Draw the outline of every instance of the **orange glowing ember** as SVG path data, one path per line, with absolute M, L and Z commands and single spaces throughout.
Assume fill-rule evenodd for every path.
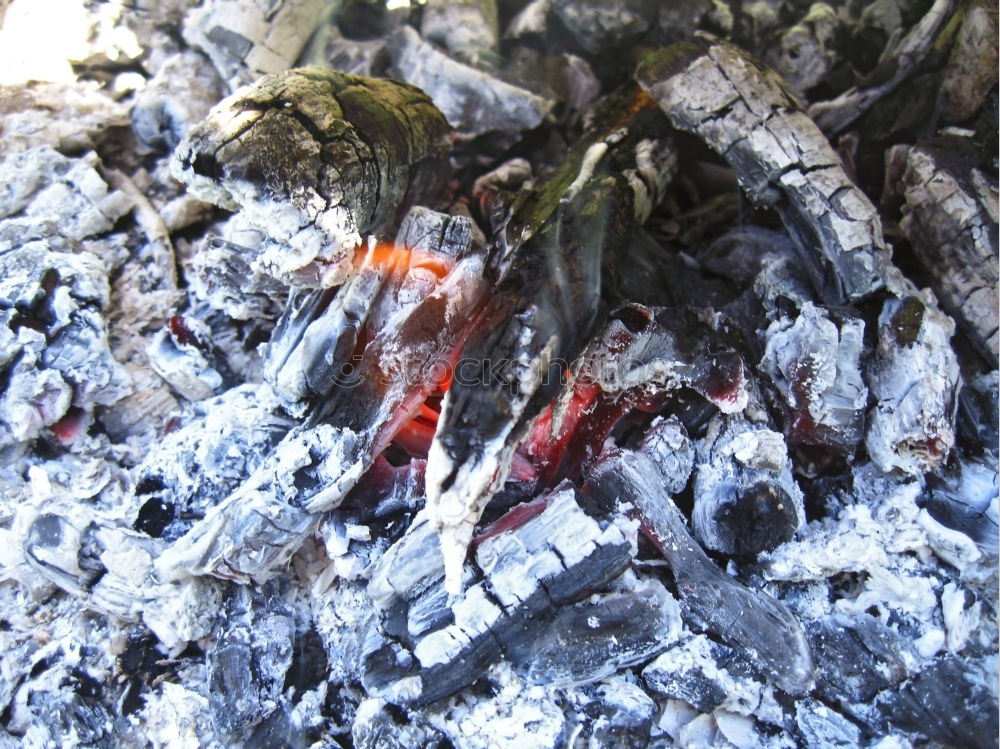
M 454 266 L 454 259 L 437 253 L 427 252 L 388 242 L 381 242 L 364 247 L 362 246 L 355 249 L 354 264 L 357 268 L 371 267 L 385 271 L 390 277 L 401 278 L 416 269 L 425 269 L 430 271 L 441 280 Z

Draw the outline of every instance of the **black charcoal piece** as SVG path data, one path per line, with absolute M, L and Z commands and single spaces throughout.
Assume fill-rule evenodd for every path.
M 621 677 L 616 677 L 586 690 L 584 694 L 591 699 L 578 706 L 578 711 L 588 718 L 581 737 L 594 742 L 600 746 L 645 746 L 649 740 L 655 715 L 658 708 L 655 702 L 641 687 Z
M 678 635 L 680 622 L 677 604 L 661 584 L 622 574 L 632 559 L 633 547 L 618 524 L 602 525 L 581 510 L 574 487 L 565 483 L 547 496 L 540 510 L 524 521 L 502 520 L 486 531 L 477 545 L 475 559 L 483 582 L 468 584 L 457 598 L 446 595 L 443 562 L 433 529 L 419 515 L 412 529 L 378 562 L 368 591 L 382 611 L 382 625 L 367 632 L 364 668 L 366 689 L 407 704 L 429 705 L 460 690 L 481 676 L 489 666 L 506 656 L 531 680 L 575 684 L 608 676 L 621 666 L 648 659 Z M 510 515 L 521 517 L 516 507 Z
M 895 689 L 889 690 L 878 697 L 877 703 L 886 716 L 891 726 L 913 732 L 944 744 L 989 749 L 998 745 L 997 677 L 995 658 L 965 660 L 951 654 L 938 658 L 913 678 Z
M 908 663 L 913 663 L 914 655 L 906 642 L 895 632 L 878 619 L 867 615 L 852 618 L 832 616 L 806 624 L 806 629 L 817 667 L 817 693 L 826 700 L 844 703 L 868 703 L 881 691 L 901 682 L 908 674 Z
M 786 607 L 766 593 L 745 587 L 725 573 L 710 560 L 688 531 L 682 515 L 666 494 L 657 467 L 647 455 L 631 451 L 610 454 L 594 466 L 587 484 L 593 493 L 607 504 L 630 503 L 648 535 L 668 561 L 683 604 L 706 629 L 724 638 L 731 646 L 753 654 L 754 663 L 780 688 L 792 695 L 806 694 L 812 687 L 814 667 L 810 650 L 800 623 Z
M 244 586 L 233 586 L 225 603 L 225 614 L 215 634 L 216 641 L 206 654 L 208 678 L 206 688 L 215 728 L 223 734 L 237 733 L 258 724 L 278 708 L 280 697 L 293 656 L 294 623 L 291 611 L 282 600 L 277 586 L 272 585 L 258 591 Z
M 814 103 L 808 109 L 808 114 L 825 133 L 838 134 L 853 123 L 882 98 L 893 91 L 908 78 L 931 51 L 941 29 L 948 21 L 956 4 L 954 0 L 936 0 L 927 10 L 924 16 L 894 44 L 887 46 L 877 69 L 862 85 L 852 87 L 833 99 Z M 873 15 L 880 11 L 873 7 Z
M 760 698 L 761 683 L 742 673 L 746 668 L 745 659 L 734 650 L 703 635 L 696 635 L 673 645 L 642 670 L 642 682 L 653 694 L 686 702 L 702 713 L 710 713 L 721 706 L 753 709 Z
M 609 676 L 620 669 L 647 661 L 675 641 L 682 627 L 679 609 L 675 600 L 659 582 L 652 578 L 639 579 L 627 574 L 617 581 L 612 592 L 594 594 L 585 600 L 562 608 L 545 626 L 528 648 L 522 649 L 516 663 L 533 683 L 557 686 L 591 681 Z
M 572 34 L 578 43 L 589 53 L 598 54 L 609 52 L 637 39 L 647 31 L 658 10 L 658 3 L 648 0 L 623 0 L 613 5 L 597 0 L 552 0 L 552 12 Z
M 714 427 L 698 447 L 698 466 L 695 477 L 692 523 L 695 538 L 708 549 L 734 555 L 754 558 L 761 552 L 772 550 L 792 537 L 805 519 L 802 493 L 794 478 L 784 439 L 781 434 L 736 418 L 717 417 Z
M 929 476 L 928 481 L 928 492 L 923 501 L 923 505 L 933 518 L 945 526 L 963 533 L 973 540 L 986 557 L 995 560 L 998 552 L 998 526 L 1000 522 L 1000 487 L 997 462 L 993 456 L 987 456 L 980 460 L 967 460 L 941 476 Z

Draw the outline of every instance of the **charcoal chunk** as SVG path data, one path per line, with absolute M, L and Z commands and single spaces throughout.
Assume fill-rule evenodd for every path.
M 612 6 L 600 0 L 553 0 L 552 10 L 555 15 L 573 35 L 579 44 L 588 52 L 595 54 L 607 52 L 635 40 L 647 30 L 656 15 L 658 4 L 649 0 L 625 0 Z
M 796 724 L 806 746 L 821 746 L 854 747 L 860 744 L 861 732 L 858 726 L 839 713 L 813 700 L 805 700 L 796 704 Z
M 868 702 L 883 690 L 901 682 L 907 675 L 907 661 L 912 662 L 913 655 L 901 637 L 878 619 L 867 615 L 852 618 L 830 617 L 807 624 L 806 629 L 817 666 L 817 693 L 827 700 L 847 703 Z
M 560 610 L 528 647 L 520 652 L 515 660 L 530 681 L 540 684 L 561 685 L 591 681 L 608 676 L 621 669 L 648 660 L 676 640 L 681 630 L 680 611 L 675 600 L 659 582 L 653 579 L 638 579 L 626 574 L 618 581 L 611 592 L 597 594 Z
M 944 744 L 987 749 L 998 745 L 998 726 L 996 660 L 992 658 L 981 660 L 966 660 L 949 655 L 937 659 L 913 678 L 895 689 L 879 696 L 878 704 L 887 715 L 890 724 L 907 731 L 912 731 Z
M 294 624 L 291 613 L 282 600 L 275 586 L 259 591 L 242 586 L 235 586 L 225 604 L 225 615 L 216 634 L 216 643 L 206 654 L 208 676 L 207 691 L 214 725 L 221 733 L 235 733 L 260 723 L 277 708 L 293 654 Z

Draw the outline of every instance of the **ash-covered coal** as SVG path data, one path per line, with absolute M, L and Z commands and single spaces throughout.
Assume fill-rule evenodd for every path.
M 997 9 L 985 0 L 863 4 L 537 0 L 99 2 L 12 0 L 0 14 L 0 637 L 0 746 L 366 747 L 997 746 L 998 382 L 997 339 Z M 61 44 L 24 44 L 57 13 L 80 22 Z

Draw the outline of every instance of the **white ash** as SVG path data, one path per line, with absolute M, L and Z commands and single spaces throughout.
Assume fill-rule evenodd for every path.
M 183 31 L 186 41 L 207 54 L 224 80 L 234 89 L 255 79 L 264 74 L 288 69 L 294 64 L 314 28 L 318 27 L 324 4 L 318 0 L 295 0 L 273 7 L 262 0 L 242 3 L 229 0 L 208 0 L 186 14 Z
M 179 190 L 160 160 L 123 128 L 163 149 L 198 119 L 222 81 L 176 31 L 207 52 L 229 85 L 294 63 L 319 4 L 218 1 L 78 9 L 72 50 L 48 40 L 33 56 L 64 82 L 4 86 L 0 118 L 5 143 L 0 208 L 0 608 L 1 746 L 334 746 L 554 746 L 781 746 L 840 743 L 893 749 L 926 743 L 989 746 L 995 732 L 997 475 L 995 429 L 967 400 L 997 387 L 965 353 L 969 343 L 995 345 L 988 302 L 961 312 L 941 279 L 934 286 L 960 331 L 892 267 L 884 271 L 893 298 L 869 296 L 853 307 L 821 306 L 777 233 L 762 239 L 749 219 L 740 267 L 705 266 L 759 300 L 762 340 L 749 335 L 736 397 L 714 403 L 729 415 L 644 416 L 614 432 L 604 446 L 651 456 L 632 477 L 662 488 L 648 494 L 662 504 L 704 497 L 713 472 L 783 487 L 794 500 L 796 536 L 759 557 L 704 556 L 679 509 L 672 518 L 684 569 L 675 571 L 643 540 L 634 504 L 611 513 L 593 486 L 561 488 L 539 514 L 478 541 L 468 557 L 450 549 L 461 595 L 449 598 L 440 541 L 423 507 L 423 460 L 399 470 L 378 454 L 358 458 L 357 444 L 385 446 L 373 432 L 301 423 L 316 403 L 305 397 L 292 415 L 262 377 L 261 356 L 253 351 L 284 310 L 287 281 L 303 282 L 295 258 L 246 226 L 286 215 L 279 198 L 215 226 L 223 241 L 202 241 L 215 210 Z M 604 6 L 535 0 L 504 28 L 477 37 L 424 16 L 444 89 L 474 82 L 478 97 L 501 85 L 489 67 L 498 38 L 547 50 L 521 60 L 573 65 L 563 39 L 567 17 L 580 45 L 610 49 L 640 32 L 635 13 L 657 28 L 648 39 L 684 38 L 704 22 L 736 34 L 748 23 L 781 54 L 802 43 L 812 49 L 797 84 L 806 97 L 841 52 L 829 41 L 826 8 L 818 3 L 789 31 L 765 4 L 692 3 L 680 11 L 631 1 L 612 19 Z M 497 153 L 525 155 L 515 183 L 559 165 L 534 147 L 506 152 L 525 128 L 569 140 L 578 114 L 608 81 L 605 55 L 588 55 L 578 92 L 555 84 L 559 119 L 538 96 L 513 118 L 489 101 L 466 112 L 483 138 L 462 155 L 466 182 L 495 165 Z M 791 222 L 819 223 L 831 258 L 868 253 L 874 274 L 824 280 L 847 297 L 881 271 L 881 236 L 853 185 L 827 170 L 800 170 L 799 157 L 775 186 L 793 199 L 838 194 L 839 223 L 806 206 Z M 761 639 L 718 642 L 722 629 L 691 602 L 714 591 L 752 616 L 751 604 L 768 596 L 806 632 L 815 668 L 811 694 L 791 696 L 759 651 L 785 623 L 760 628 Z M 906 147 L 904 232 L 914 239 L 927 193 L 943 194 L 976 249 L 995 237 L 995 185 L 974 170 L 956 180 L 921 147 Z M 980 80 L 959 90 L 983 54 L 973 24 L 985 11 L 975 3 L 956 27 L 940 99 L 945 122 L 981 106 Z M 622 369 L 632 384 L 702 408 L 713 402 L 695 366 L 679 378 L 677 353 Z M 840 442 L 842 474 L 804 460 L 774 406 L 850 430 Z M 640 214 L 671 215 L 680 190 L 656 208 L 677 151 L 649 139 L 629 175 Z M 328 53 L 370 72 L 378 53 L 400 54 L 387 33 L 421 17 L 407 9 L 382 22 L 376 39 L 330 39 Z M 425 211 L 407 243 L 438 253 L 438 229 L 464 254 L 478 228 Z M 920 55 L 944 1 L 908 35 L 893 5 L 885 31 L 904 44 L 892 87 Z M 418 278 L 369 311 L 381 331 L 431 292 Z M 481 180 L 470 213 L 493 222 L 521 185 Z M 405 369 L 410 343 L 389 333 L 377 341 L 380 360 Z M 415 405 L 393 391 L 370 418 L 389 425 Z M 376 685 L 374 647 L 387 644 L 401 678 Z M 494 225 L 465 265 L 464 284 L 478 284 Z M 469 684 L 453 696 L 422 706 L 419 694 L 457 679 Z M 228 603 L 243 594 L 258 602 L 265 576 L 282 594 L 238 611 Z M 489 513 L 528 494 L 517 471 Z M 867 387 L 872 399 L 864 445 L 855 439 Z M 777 387 L 775 403 L 764 401 L 756 378 L 765 373 Z M 306 232 L 301 247 L 324 253 L 327 236 Z M 577 601 L 559 597 L 582 579 L 595 587 Z M 164 330 L 175 315 L 185 319 L 193 340 Z M 397 35 L 423 51 L 430 45 L 408 26 Z M 427 199 L 469 200 L 468 186 Z M 759 162 L 766 137 L 756 143 L 741 155 Z M 855 30 L 851 9 L 837 9 L 838 23 Z M 445 323 L 468 308 L 451 297 Z M 201 572 L 251 580 L 240 588 Z M 392 470 L 393 486 L 376 485 L 375 474 Z M 181 70 L 196 77 L 196 92 L 186 92 Z M 850 93 L 866 107 L 871 89 Z M 876 349 L 861 345 L 864 325 Z M 611 571 L 586 567 L 600 557 Z
M 959 385 L 958 361 L 948 342 L 954 331 L 954 322 L 930 303 L 926 296 L 887 300 L 879 317 L 878 346 L 867 372 L 868 384 L 877 401 L 869 416 L 866 444 L 873 460 L 885 471 L 897 468 L 911 474 L 926 472 L 941 464 L 952 449 L 955 438 L 952 424 Z
M 151 368 L 179 394 L 191 402 L 201 400 L 219 392 L 223 384 L 223 379 L 195 343 L 178 341 L 169 330 L 162 330 L 149 344 L 147 351 Z M 208 331 L 207 326 L 193 318 L 189 317 L 184 324 L 193 328 L 193 335 L 204 340 Z
M 521 87 L 502 81 L 474 68 L 451 59 L 425 41 L 412 28 L 403 27 L 389 39 L 389 48 L 392 59 L 390 73 L 425 90 L 455 129 L 463 136 L 473 137 L 490 131 L 517 132 L 537 127 L 552 110 L 553 103 Z

